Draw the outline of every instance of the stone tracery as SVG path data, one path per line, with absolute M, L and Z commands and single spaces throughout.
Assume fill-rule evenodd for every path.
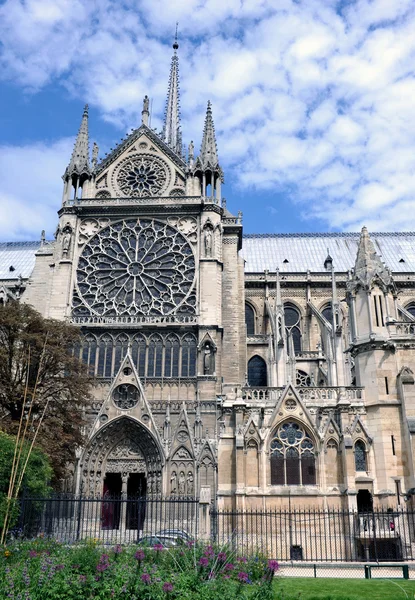
M 171 226 L 154 219 L 132 219 L 113 223 L 94 235 L 84 247 L 78 265 L 77 276 L 79 293 L 92 314 L 109 316 L 130 315 L 149 315 L 154 316 L 171 314 L 185 302 L 193 289 L 195 274 L 195 259 L 190 245 L 182 234 Z
M 151 155 L 140 154 L 130 156 L 120 163 L 114 174 L 114 181 L 123 196 L 127 197 L 136 196 L 140 197 L 158 195 L 166 188 L 170 177 L 168 168 L 165 162 L 159 158 Z

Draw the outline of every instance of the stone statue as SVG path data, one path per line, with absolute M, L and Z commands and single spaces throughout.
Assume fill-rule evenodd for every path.
M 95 170 L 95 166 L 96 167 L 98 159 L 99 147 L 96 142 L 93 143 L 92 156 L 92 165 Z
M 188 150 L 188 154 L 189 162 L 194 160 L 194 144 L 192 140 L 189 144 Z
M 203 370 L 205 375 L 209 375 L 213 373 L 212 364 L 212 358 L 213 358 L 212 354 L 212 350 L 211 346 L 209 342 L 207 342 L 204 346 L 203 366 Z
M 185 490 L 186 480 L 184 471 L 181 471 L 179 475 L 178 484 L 178 491 L 179 495 L 184 496 L 185 494 Z
M 171 484 L 171 494 L 176 494 L 177 490 L 177 475 L 176 471 L 173 471 L 171 474 L 170 480 Z
M 205 231 L 204 236 L 204 240 L 205 256 L 208 257 L 212 257 L 213 243 L 213 235 L 212 230 L 209 226 Z
M 187 477 L 187 494 L 188 496 L 192 496 L 194 492 L 194 482 L 193 473 L 190 471 L 189 470 Z
M 143 112 L 149 112 L 149 98 L 146 94 L 143 100 Z
M 62 256 L 66 258 L 69 254 L 71 245 L 72 237 L 72 229 L 68 223 L 63 230 L 62 245 Z

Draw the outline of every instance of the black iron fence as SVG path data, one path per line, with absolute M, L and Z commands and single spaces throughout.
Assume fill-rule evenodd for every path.
M 44 499 L 22 497 L 20 504 L 20 512 L 19 521 L 12 533 L 28 538 L 43 536 L 49 536 L 63 542 L 72 542 L 89 539 L 94 539 L 104 544 L 133 543 L 147 542 L 151 544 L 156 542 L 155 537 L 159 536 L 164 541 L 178 537 L 196 539 L 198 534 L 199 501 L 194 498 L 130 497 L 126 498 L 106 496 L 101 498 L 66 495 L 60 495 Z
M 159 537 L 163 543 L 180 538 L 184 541 L 210 538 L 220 546 L 230 545 L 238 555 L 254 552 L 259 552 L 283 562 L 309 563 L 328 562 L 398 562 L 415 561 L 415 512 L 404 510 L 389 511 L 376 510 L 364 513 L 341 510 L 294 509 L 290 511 L 277 509 L 239 510 L 218 510 L 200 502 L 197 498 L 161 497 L 106 497 L 96 498 L 68 495 L 60 495 L 45 499 L 22 497 L 19 520 L 11 534 L 31 538 L 41 535 L 53 537 L 61 542 L 74 542 L 93 538 L 105 544 L 146 542 L 152 544 Z
M 230 543 L 238 554 L 257 551 L 281 561 L 326 562 L 380 562 L 411 561 L 415 560 L 415 513 L 403 510 L 393 511 L 385 511 L 377 510 L 365 513 L 337 510 L 260 510 L 243 511 L 231 510 L 211 510 L 212 537 L 219 545 Z

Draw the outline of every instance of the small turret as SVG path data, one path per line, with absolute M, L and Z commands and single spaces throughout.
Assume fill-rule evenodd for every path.
M 88 105 L 85 105 L 81 123 L 69 164 L 63 176 L 64 184 L 63 203 L 72 198 L 76 199 L 82 197 L 82 189 L 85 182 L 91 178 L 91 169 L 89 161 L 89 143 L 88 120 Z M 73 194 L 71 193 L 73 189 Z
M 211 103 L 208 101 L 201 147 L 200 154 L 194 164 L 194 174 L 200 179 L 202 196 L 214 198 L 218 204 L 221 197 L 221 184 L 223 181 L 223 173 L 219 163 L 215 131 L 212 113 Z M 207 187 L 210 186 L 210 194 Z

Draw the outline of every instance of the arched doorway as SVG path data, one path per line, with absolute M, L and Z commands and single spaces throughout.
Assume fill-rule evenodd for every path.
M 101 528 L 106 529 L 117 529 L 121 527 L 140 530 L 145 517 L 145 501 L 136 502 L 137 498 L 144 498 L 149 495 L 157 496 L 162 494 L 162 454 L 155 437 L 145 425 L 129 417 L 125 416 L 112 421 L 100 429 L 90 442 L 85 450 L 80 466 L 82 475 L 82 493 L 91 496 L 103 498 L 101 510 Z

